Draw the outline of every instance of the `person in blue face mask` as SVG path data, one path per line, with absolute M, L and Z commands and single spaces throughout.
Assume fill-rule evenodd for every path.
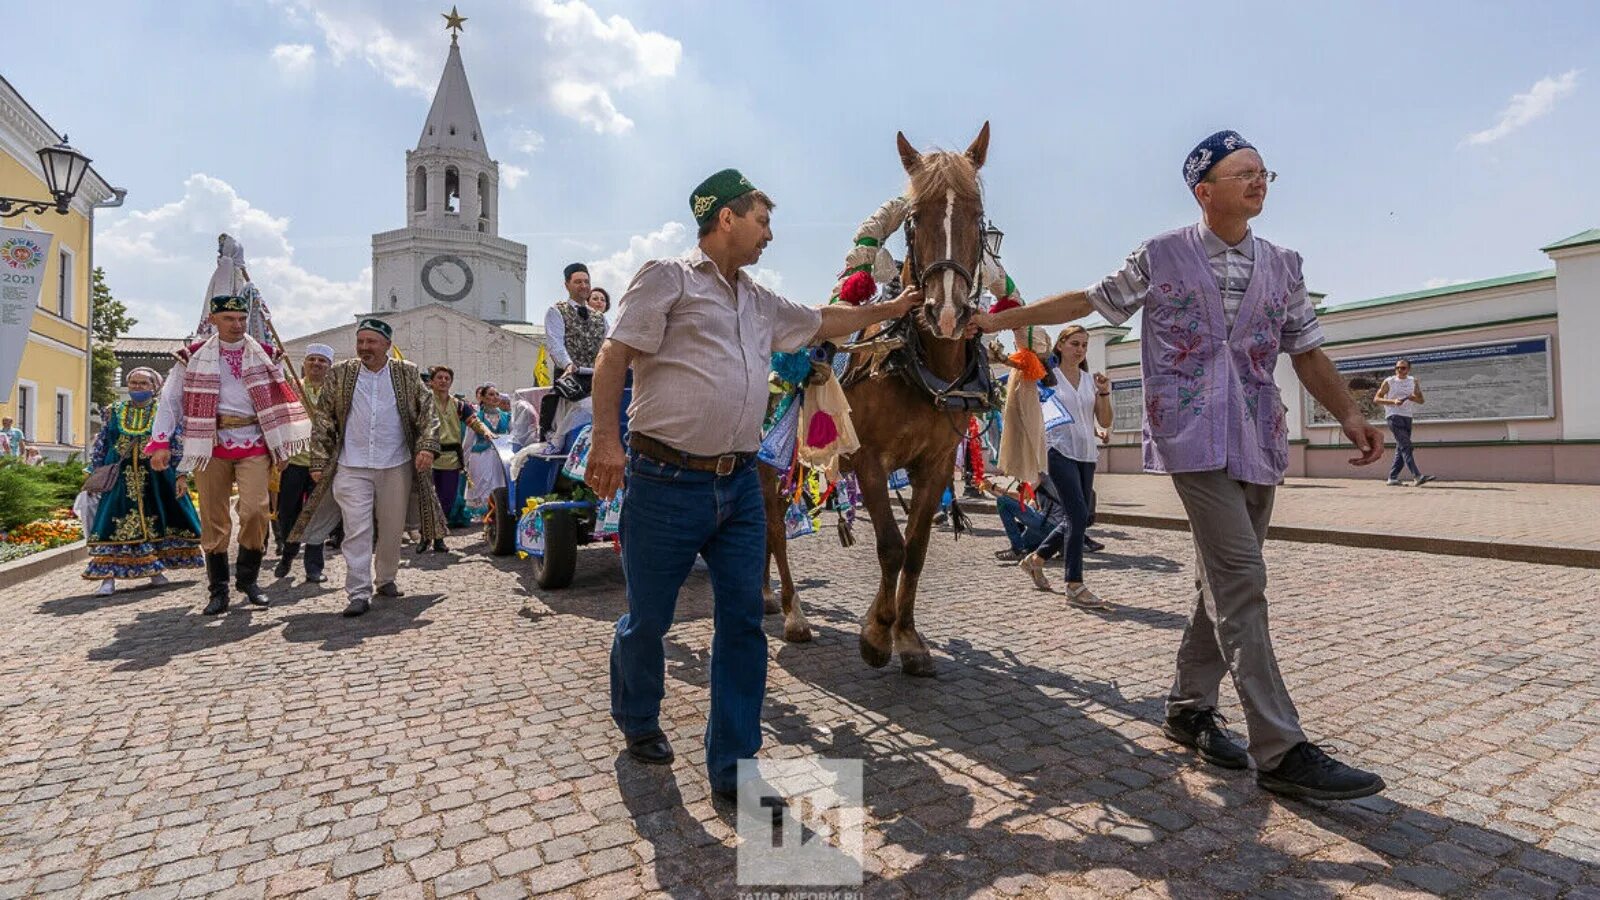
M 113 594 L 117 578 L 149 578 L 152 585 L 167 584 L 167 570 L 204 567 L 204 559 L 200 544 L 200 522 L 182 478 L 172 466 L 156 472 L 143 452 L 154 424 L 161 376 L 151 369 L 142 367 L 131 370 L 126 377 L 129 399 L 113 404 L 91 450 L 91 481 L 85 488 L 98 487 L 96 475 L 113 466 L 115 475 L 98 494 L 98 503 L 90 520 L 88 539 L 89 562 L 82 577 L 101 582 L 96 595 Z

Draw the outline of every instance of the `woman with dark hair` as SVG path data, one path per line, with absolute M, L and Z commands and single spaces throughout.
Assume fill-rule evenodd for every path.
M 496 488 L 505 486 L 505 477 L 500 455 L 495 449 L 493 439 L 477 433 L 468 450 L 466 469 L 468 484 L 466 495 L 466 515 L 472 520 L 479 520 L 486 511 L 490 496 Z M 500 394 L 495 383 L 485 383 L 477 387 L 475 394 L 477 406 L 474 416 L 495 435 L 504 435 L 510 432 L 511 414 L 500 407 Z
M 1098 456 L 1095 422 L 1107 428 L 1112 422 L 1109 381 L 1103 373 L 1088 373 L 1088 333 L 1081 325 L 1067 326 L 1052 347 L 1061 364 L 1053 370 L 1056 383 L 1050 396 L 1045 399 L 1045 431 L 1049 479 L 1066 512 L 1065 568 L 1067 598 L 1074 606 L 1104 609 L 1108 604 L 1083 585 L 1083 556 L 1089 517 L 1089 503 Z M 1019 567 L 1028 573 L 1041 590 L 1051 589 L 1044 573 L 1044 559 L 1037 550 L 1019 561 Z

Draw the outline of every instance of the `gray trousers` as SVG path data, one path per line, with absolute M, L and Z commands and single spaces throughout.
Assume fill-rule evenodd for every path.
M 1216 707 L 1221 679 L 1230 673 L 1245 714 L 1250 754 L 1258 769 L 1273 769 L 1289 749 L 1305 739 L 1296 710 L 1278 668 L 1269 633 L 1266 568 L 1262 554 L 1276 487 L 1238 482 L 1224 470 L 1171 475 L 1188 517 L 1196 549 L 1196 593 L 1194 613 L 1184 632 L 1177 657 L 1177 673 L 1167 704 L 1168 715 L 1184 710 Z
M 397 574 L 407 508 L 412 495 L 413 464 L 409 461 L 397 466 L 380 469 L 339 466 L 335 472 L 332 493 L 342 513 L 345 533 L 340 549 L 347 564 L 346 591 L 350 600 L 371 599 L 374 588 L 374 574 L 378 586 L 394 582 Z

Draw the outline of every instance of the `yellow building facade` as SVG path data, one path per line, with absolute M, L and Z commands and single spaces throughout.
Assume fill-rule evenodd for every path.
M 0 220 L 0 226 L 49 233 L 53 238 L 39 301 L 33 315 L 15 386 L 0 406 L 0 416 L 12 417 L 28 443 L 48 458 L 62 459 L 74 453 L 84 455 L 94 436 L 91 423 L 90 328 L 95 209 L 119 205 L 125 192 L 111 187 L 91 167 L 65 215 L 53 210 L 40 214 L 29 212 Z M 0 78 L 0 196 L 37 200 L 50 199 L 37 151 L 64 140 L 4 78 Z

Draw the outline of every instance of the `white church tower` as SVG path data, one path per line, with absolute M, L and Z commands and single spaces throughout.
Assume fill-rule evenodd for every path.
M 525 322 L 527 246 L 499 237 L 499 164 L 489 156 L 456 39 L 465 19 L 453 12 L 445 17 L 452 34 L 446 63 L 416 148 L 406 153 L 406 228 L 373 235 L 373 313 L 396 313 L 437 302 L 486 322 L 500 324 Z

